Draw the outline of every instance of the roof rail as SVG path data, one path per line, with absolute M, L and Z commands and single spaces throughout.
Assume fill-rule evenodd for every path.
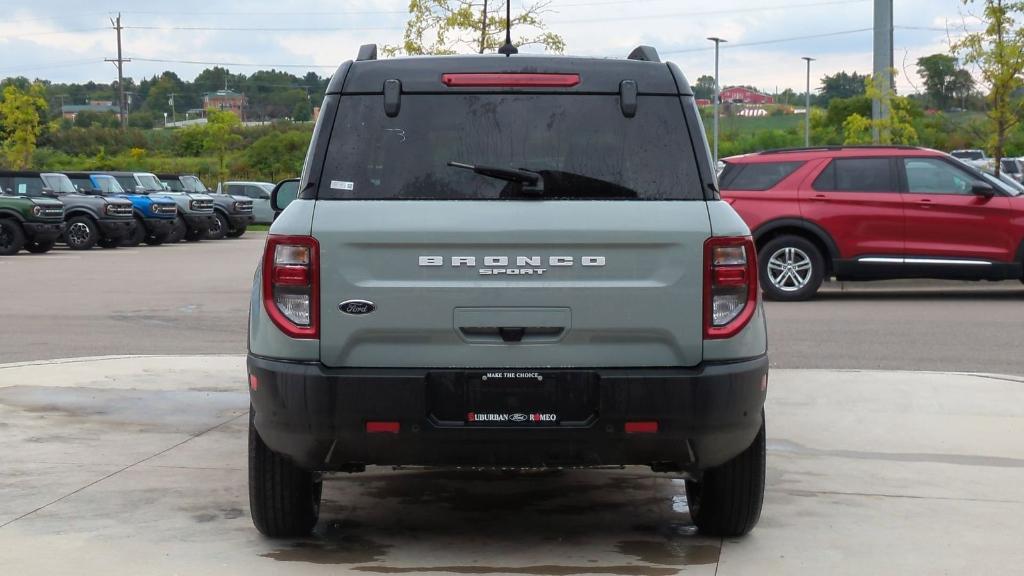
M 661 61 L 656 49 L 650 46 L 642 45 L 637 47 L 628 55 L 628 59 L 633 60 L 653 62 L 659 62 Z
M 359 49 L 356 61 L 362 61 L 377 60 L 377 44 L 364 44 Z
M 762 151 L 757 153 L 762 155 L 769 154 L 774 154 L 794 152 L 813 151 L 837 151 L 849 149 L 895 149 L 918 150 L 922 148 L 918 146 L 908 145 L 886 145 L 829 145 L 805 147 L 782 148 Z

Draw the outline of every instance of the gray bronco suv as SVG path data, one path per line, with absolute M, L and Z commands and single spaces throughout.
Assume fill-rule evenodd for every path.
M 639 47 L 626 59 L 482 55 L 377 60 L 372 44 L 333 75 L 309 148 L 297 193 L 272 225 L 251 294 L 248 375 L 250 391 L 249 484 L 252 519 L 262 533 L 277 537 L 307 534 L 318 521 L 323 472 L 359 472 L 371 465 L 509 469 L 641 465 L 685 479 L 691 516 L 701 533 L 731 537 L 749 532 L 761 514 L 765 464 L 764 406 L 768 371 L 766 326 L 758 288 L 754 246 L 745 222 L 721 199 L 693 93 L 681 71 L 648 47 Z M 275 210 L 281 208 L 286 195 L 274 193 Z

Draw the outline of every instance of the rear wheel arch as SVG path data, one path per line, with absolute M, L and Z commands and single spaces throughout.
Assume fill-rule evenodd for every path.
M 829 274 L 834 273 L 834 261 L 840 258 L 839 250 L 831 236 L 823 228 L 805 220 L 793 218 L 794 219 L 781 219 L 765 223 L 752 233 L 758 250 L 778 236 L 791 235 L 805 238 L 814 244 L 826 258 L 826 267 Z

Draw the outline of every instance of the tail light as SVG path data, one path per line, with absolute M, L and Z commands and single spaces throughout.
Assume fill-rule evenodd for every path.
M 262 272 L 262 295 L 265 310 L 276 326 L 289 337 L 303 339 L 318 339 L 319 289 L 319 244 L 312 236 L 287 236 L 269 235 L 266 242 Z
M 709 238 L 705 243 L 704 307 L 704 335 L 706 339 L 723 339 L 735 336 L 748 324 L 756 311 L 758 294 L 757 264 L 755 247 L 750 237 Z

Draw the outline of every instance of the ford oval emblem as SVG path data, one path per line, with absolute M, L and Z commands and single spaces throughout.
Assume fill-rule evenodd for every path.
M 376 307 L 374 303 L 366 300 L 347 300 L 339 304 L 339 310 L 345 314 L 356 315 L 361 315 L 368 314 L 375 311 Z
M 510 416 L 511 421 L 516 422 L 525 422 L 529 418 L 524 414 L 519 413 L 515 413 Z

